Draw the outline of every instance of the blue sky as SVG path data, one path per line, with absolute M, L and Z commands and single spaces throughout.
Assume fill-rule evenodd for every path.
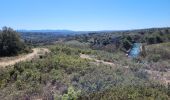
M 66 29 L 80 31 L 85 31 L 90 30 L 88 31 L 101 30 L 116 30 L 137 29 L 141 28 L 162 27 L 170 27 L 170 0 L 0 0 L 0 27 L 9 26 L 15 29 L 33 29 L 31 30 L 40 29 Z

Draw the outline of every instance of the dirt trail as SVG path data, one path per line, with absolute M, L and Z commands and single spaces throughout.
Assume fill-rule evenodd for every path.
M 28 61 L 34 58 L 39 57 L 39 55 L 45 55 L 45 54 L 50 52 L 49 49 L 45 48 L 36 48 L 32 49 L 34 51 L 31 53 L 26 55 L 22 55 L 14 57 L 12 57 L 0 58 L 0 67 L 4 67 L 12 65 L 16 65 L 14 64 L 24 61 Z
M 115 64 L 111 62 L 107 62 L 103 60 L 99 60 L 91 57 L 89 55 L 81 54 L 80 53 L 80 57 L 84 59 L 94 60 L 96 63 L 96 64 L 100 64 L 101 63 L 106 65 L 115 66 Z

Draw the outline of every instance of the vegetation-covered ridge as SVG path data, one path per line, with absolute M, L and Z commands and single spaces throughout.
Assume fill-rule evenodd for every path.
M 29 61 L 24 62 L 20 62 L 14 65 L 9 66 L 0 70 L 0 98 L 4 100 L 8 100 L 12 99 L 16 100 L 20 99 L 23 100 L 27 99 L 68 100 L 128 100 L 142 100 L 140 99 L 148 100 L 169 100 L 170 96 L 170 84 L 169 86 L 170 78 L 170 59 L 168 55 L 170 54 L 169 29 L 165 30 L 164 28 L 162 29 L 154 30 L 131 31 L 124 31 L 127 32 L 133 32 L 128 34 L 120 32 L 120 36 L 118 33 L 100 33 L 102 34 L 93 33 L 82 35 L 71 36 L 63 39 L 55 44 L 42 46 L 39 47 L 47 48 L 52 52 L 39 57 L 39 59 L 33 59 Z M 142 53 L 136 58 L 128 58 L 125 51 L 132 47 L 131 45 L 136 42 L 141 42 L 146 45 L 145 56 L 142 55 Z M 145 39 L 153 36 L 156 42 L 152 43 L 148 42 L 151 40 Z M 160 36 L 163 41 L 158 41 L 157 35 Z M 107 40 L 104 42 L 98 40 L 103 40 Z M 108 42 L 110 39 L 114 41 Z M 150 33 L 144 33 L 146 32 L 152 32 Z
M 121 50 L 125 51 L 130 49 L 133 43 L 138 42 L 148 44 L 153 44 L 166 42 L 170 42 L 170 28 L 153 28 L 149 29 L 142 29 L 136 30 L 118 31 L 113 31 L 106 32 L 108 31 L 98 32 L 90 32 L 87 34 L 76 35 L 73 37 L 67 38 L 70 39 L 76 40 L 80 42 L 90 43 L 92 48 L 95 49 L 99 49 L 106 50 L 110 52 L 113 52 L 117 50 Z

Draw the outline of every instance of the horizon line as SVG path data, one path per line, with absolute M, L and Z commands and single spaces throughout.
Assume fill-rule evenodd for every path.
M 80 32 L 89 32 L 102 31 L 130 31 L 137 30 L 150 29 L 157 29 L 166 28 L 170 28 L 170 26 L 165 26 L 167 27 L 155 27 L 141 28 L 136 28 L 122 29 L 111 29 L 97 30 L 79 30 L 65 29 L 15 29 L 13 30 L 20 31 L 67 31 Z

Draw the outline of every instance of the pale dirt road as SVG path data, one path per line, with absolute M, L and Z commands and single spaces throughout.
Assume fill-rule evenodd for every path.
M 49 49 L 45 48 L 35 48 L 31 50 L 33 50 L 33 52 L 32 53 L 25 55 L 18 56 L 14 57 L 2 58 L 0 58 L 0 67 L 4 67 L 12 65 L 16 65 L 14 64 L 24 61 L 28 61 L 33 59 L 34 58 L 39 57 L 39 55 L 45 55 L 45 54 L 50 52 Z
M 88 55 L 82 54 L 80 54 L 80 57 L 84 59 L 94 60 L 96 63 L 96 64 L 100 64 L 101 63 L 105 65 L 115 66 L 115 64 L 111 62 L 107 62 L 102 60 L 100 60 L 93 58 Z

